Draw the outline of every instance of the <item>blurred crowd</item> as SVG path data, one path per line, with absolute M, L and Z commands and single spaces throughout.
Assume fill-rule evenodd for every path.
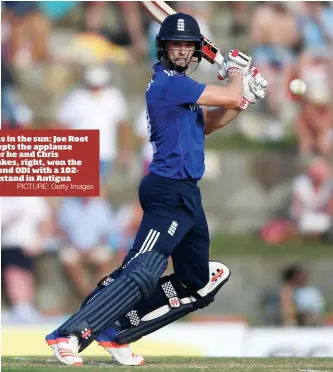
M 133 242 L 134 237 L 142 216 L 141 208 L 138 203 L 123 205 L 115 212 L 106 198 L 80 198 L 71 197 L 62 199 L 35 197 L 2 197 L 1 212 L 1 243 L 2 255 L 1 264 L 5 294 L 12 309 L 8 316 L 7 320 L 14 319 L 18 321 L 38 321 L 41 316 L 34 308 L 33 304 L 35 300 L 36 263 L 41 256 L 54 256 L 61 265 L 58 274 L 62 271 L 74 293 L 81 299 L 88 295 L 100 280 L 114 270 L 121 262 Z M 46 274 L 43 280 L 47 282 L 51 278 Z M 57 309 L 61 312 L 65 309 Z
M 43 128 L 100 129 L 100 162 L 101 198 L 2 198 L 1 228 L 2 232 L 2 268 L 5 290 L 10 310 L 7 316 L 18 321 L 35 321 L 43 316 L 33 306 L 36 293 L 36 259 L 43 254 L 55 253 L 79 298 L 86 296 L 99 280 L 117 266 L 130 247 L 141 219 L 141 207 L 135 198 L 114 205 L 110 185 L 119 173 L 134 174 L 133 183 L 146 173 L 153 152 L 147 138 L 144 93 L 151 70 L 150 65 L 156 61 L 154 40 L 160 26 L 148 16 L 136 2 L 77 1 L 2 1 L 1 6 L 1 124 L 2 128 Z M 287 217 L 272 220 L 261 230 L 261 238 L 271 245 L 306 236 L 315 236 L 332 245 L 333 239 L 333 176 L 332 172 L 333 112 L 333 8 L 330 2 L 168 2 L 174 9 L 196 16 L 203 34 L 219 45 L 224 53 L 233 47 L 252 54 L 254 64 L 269 82 L 267 98 L 246 115 L 246 126 L 236 122 L 234 131 L 252 141 L 286 141 L 293 137 L 300 164 L 300 174 L 295 178 L 290 194 L 292 202 Z M 299 322 L 296 313 L 292 313 L 292 300 L 304 307 L 302 299 L 311 298 L 310 290 L 291 295 L 294 288 L 306 288 L 299 266 L 290 268 L 283 273 L 280 301 L 282 305 L 279 323 L 320 323 L 319 316 L 302 316 Z M 307 86 L 306 94 L 299 98 L 289 93 L 289 83 L 295 78 L 303 79 Z M 204 79 L 216 78 L 214 68 L 203 61 L 197 74 Z M 272 300 L 267 307 L 269 313 L 277 302 Z M 317 293 L 319 308 L 324 309 L 323 301 Z
M 309 270 L 303 267 L 300 263 L 296 262 L 289 265 L 282 269 L 280 275 L 277 287 L 267 292 L 264 296 L 263 300 L 264 314 L 266 323 L 272 325 L 295 326 L 318 326 L 330 323 L 326 318 L 326 313 L 327 305 L 325 297 L 319 288 L 312 284 L 309 276 Z
M 269 112 L 273 115 L 275 122 L 274 126 L 283 125 L 283 116 L 289 108 L 288 101 L 296 101 L 296 113 L 294 117 L 293 129 L 297 138 L 298 149 L 305 161 L 314 153 L 330 157 L 332 153 L 332 95 L 333 91 L 332 76 L 333 50 L 333 30 L 331 26 L 333 19 L 333 10 L 331 2 L 309 2 L 264 2 L 256 8 L 252 18 L 251 27 L 251 52 L 254 62 L 269 82 L 269 90 L 266 101 Z M 289 83 L 295 78 L 300 78 L 308 85 L 305 95 L 300 99 L 293 97 L 288 90 Z

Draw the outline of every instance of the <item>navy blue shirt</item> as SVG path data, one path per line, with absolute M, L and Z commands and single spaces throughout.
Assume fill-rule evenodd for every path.
M 188 76 L 167 69 L 159 63 L 154 65 L 155 73 L 147 87 L 146 92 L 147 114 L 147 122 L 150 141 L 153 147 L 153 159 L 149 166 L 150 173 L 173 179 L 184 179 L 199 180 L 203 175 L 205 169 L 204 160 L 204 142 L 205 138 L 204 129 L 204 117 L 202 108 L 196 103 L 207 85 L 199 84 Z

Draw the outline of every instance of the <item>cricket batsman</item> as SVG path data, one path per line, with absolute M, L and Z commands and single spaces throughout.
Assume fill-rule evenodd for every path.
M 223 263 L 209 260 L 209 233 L 198 184 L 204 173 L 204 150 L 205 136 L 225 126 L 249 106 L 265 96 L 267 83 L 257 70 L 250 67 L 252 58 L 236 50 L 229 51 L 218 74 L 229 82 L 226 86 L 200 84 L 188 76 L 189 67 L 201 63 L 203 39 L 197 21 L 187 14 L 175 13 L 165 19 L 156 38 L 158 63 L 154 65 L 154 74 L 146 89 L 147 119 L 148 130 L 153 150 L 153 159 L 149 167 L 150 173 L 143 178 L 139 187 L 139 198 L 144 214 L 132 248 L 124 259 L 121 267 L 100 281 L 95 290 L 86 298 L 81 307 L 61 326 L 45 337 L 47 342 L 52 348 L 57 359 L 64 364 L 82 366 L 83 362 L 78 353 L 95 340 L 123 365 L 141 365 L 145 361 L 142 357 L 132 353 L 129 344 L 196 310 L 207 306 L 214 300 L 217 293 L 230 277 L 230 270 Z M 173 261 L 174 273 L 163 277 L 170 255 Z M 208 110 L 202 106 L 215 107 Z

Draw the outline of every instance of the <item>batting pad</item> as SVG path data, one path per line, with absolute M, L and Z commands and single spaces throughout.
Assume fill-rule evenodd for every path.
M 195 294 L 179 298 L 178 294 L 174 289 L 178 287 L 174 285 L 173 280 L 167 281 L 163 281 L 162 286 L 168 303 L 152 311 L 140 318 L 138 311 L 134 310 L 130 311 L 127 315 L 132 326 L 124 330 L 118 334 L 115 340 L 118 344 L 124 344 L 133 342 L 138 340 L 144 336 L 149 334 L 200 308 L 206 307 L 215 300 L 215 295 L 230 278 L 231 272 L 229 268 L 220 262 L 209 261 L 210 279 L 206 286 L 200 290 Z
M 61 334 L 73 334 L 84 340 L 86 344 L 93 340 L 102 332 L 116 321 L 121 316 L 125 314 L 136 306 L 140 299 L 148 297 L 153 293 L 159 278 L 164 271 L 167 265 L 167 260 L 165 256 L 159 252 L 152 251 L 140 255 L 128 265 L 122 275 L 113 281 L 94 296 L 58 329 Z

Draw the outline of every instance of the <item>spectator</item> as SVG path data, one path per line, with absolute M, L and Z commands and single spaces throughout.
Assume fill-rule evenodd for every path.
M 33 115 L 31 110 L 22 101 L 19 96 L 19 91 L 16 80 L 15 81 L 15 76 L 7 61 L 3 59 L 1 61 L 1 116 L 1 125 L 2 129 L 13 129 L 25 127 L 23 128 L 27 129 L 32 123 Z
M 38 7 L 41 13 L 50 21 L 55 22 L 66 16 L 78 5 L 78 1 L 39 1 L 38 3 Z
M 14 76 L 6 60 L 1 58 L 1 105 L 2 125 L 10 128 L 14 128 L 17 124 L 16 121 L 14 105 L 13 94 L 14 87 L 16 82 L 15 81 Z
M 265 300 L 265 311 L 266 319 L 269 324 L 288 326 L 316 326 L 324 324 L 325 300 L 321 292 L 316 286 L 309 284 L 307 273 L 300 264 L 296 263 L 284 268 L 281 273 L 281 281 L 278 290 L 271 291 Z
M 291 212 L 292 218 L 297 227 L 299 234 L 303 236 L 316 235 L 322 236 L 329 233 L 332 228 L 333 216 L 333 189 L 332 170 L 328 161 L 323 158 L 317 158 L 310 163 L 306 173 L 299 176 L 294 180 L 293 189 L 293 198 Z
M 1 127 L 3 129 L 30 129 L 33 124 L 33 114 L 30 108 L 24 104 L 18 95 L 19 91 L 10 87 L 8 89 L 4 88 L 1 92 L 2 98 L 2 103 L 1 112 L 2 110 Z
M 317 158 L 311 162 L 306 172 L 296 177 L 293 183 L 292 200 L 291 207 L 288 218 L 278 218 L 271 221 L 260 230 L 260 237 L 268 244 L 281 244 L 289 240 L 299 237 L 308 238 L 306 237 L 317 236 L 326 242 L 333 242 L 333 187 L 332 170 L 329 162 L 324 158 Z
M 11 29 L 10 33 L 9 54 L 9 61 L 18 67 L 27 67 L 34 63 L 46 61 L 49 57 L 48 44 L 51 28 L 51 24 L 38 9 L 38 2 L 34 1 L 5 1 L 4 4 L 10 16 L 10 25 Z
M 58 224 L 59 230 L 58 234 L 62 245 L 60 249 L 59 256 L 67 273 L 74 285 L 80 296 L 84 297 L 89 294 L 99 280 L 106 275 L 110 273 L 112 258 L 111 252 L 107 241 L 112 222 L 112 211 L 106 199 L 102 198 L 95 198 L 85 197 L 83 198 L 64 198 L 58 212 Z M 94 281 L 91 283 L 85 272 L 86 263 L 92 265 L 96 268 Z
M 147 41 L 145 37 L 142 18 L 139 5 L 137 2 L 127 2 L 121 1 L 117 2 L 121 10 L 123 19 L 128 33 L 131 41 L 131 49 L 134 55 L 138 57 L 145 55 L 147 50 Z
M 301 103 L 301 108 L 299 117 L 297 123 L 297 134 L 300 151 L 303 159 L 308 159 L 311 154 L 315 153 L 326 156 L 331 154 L 333 142 L 332 135 L 332 124 L 333 120 L 332 107 L 332 94 L 330 83 L 333 79 L 330 60 L 332 56 L 333 46 L 333 33 L 332 29 L 333 15 L 333 10 L 322 2 L 307 2 L 303 4 L 303 12 L 298 16 L 303 41 L 304 49 L 301 55 L 298 69 L 300 78 L 304 80 L 307 85 L 307 90 Z
M 312 1 L 306 2 L 305 1 L 301 3 L 302 7 L 299 13 L 298 19 L 301 29 L 304 48 L 306 50 L 311 50 L 320 49 L 324 50 L 332 47 L 333 37 L 332 23 L 333 21 L 333 8 L 331 7 L 329 2 L 321 1 L 316 2 Z
M 84 15 L 84 22 L 83 31 L 90 32 L 101 35 L 110 42 L 122 47 L 129 48 L 130 52 L 136 57 L 140 57 L 146 54 L 147 46 L 147 42 L 144 35 L 144 28 L 140 10 L 138 4 L 134 2 L 115 2 L 111 4 L 111 6 L 121 20 L 116 27 L 112 30 L 106 27 L 105 16 L 110 5 L 110 3 L 103 1 L 97 2 L 88 2 Z
M 229 2 L 229 0 L 226 4 L 230 7 L 232 11 L 232 15 L 233 19 L 230 31 L 231 35 L 236 36 L 240 35 L 245 34 L 247 25 L 246 21 L 247 19 L 247 11 L 248 11 L 246 2 L 242 1 L 233 1 Z
M 137 118 L 135 125 L 135 133 L 138 137 L 140 141 L 141 147 L 142 170 L 143 175 L 150 173 L 148 168 L 153 156 L 153 151 L 151 143 L 149 141 L 149 135 L 147 125 L 146 107 L 141 112 Z
M 252 17 L 250 37 L 251 49 L 251 54 L 253 57 L 253 63 L 265 77 L 269 83 L 266 102 L 270 111 L 276 119 L 280 119 L 280 114 L 281 106 L 286 94 L 288 86 L 292 76 L 295 60 L 295 50 L 299 45 L 300 37 L 295 19 L 285 2 L 272 2 L 261 2 L 256 8 Z
M 4 60 L 8 62 L 9 60 L 9 53 L 11 38 L 11 33 L 12 25 L 11 27 L 12 19 L 12 15 L 10 11 L 4 4 L 4 2 L 0 2 L 1 10 L 1 63 L 2 65 Z
M 84 76 L 84 86 L 76 89 L 64 98 L 58 112 L 58 122 L 64 127 L 75 129 L 96 129 L 100 130 L 100 170 L 102 182 L 105 182 L 107 178 L 111 173 L 115 164 L 116 160 L 124 166 L 129 166 L 131 159 L 132 144 L 131 143 L 131 133 L 128 121 L 128 109 L 126 101 L 121 91 L 117 86 L 108 86 L 111 75 L 111 72 L 103 66 L 96 66 L 87 69 Z M 118 141 L 120 148 L 118 152 Z
M 332 152 L 333 139 L 332 136 L 332 110 L 329 83 L 329 62 L 326 55 L 321 54 L 320 49 L 310 55 L 308 52 L 304 52 L 300 60 L 300 77 L 304 80 L 307 85 L 307 90 L 302 101 L 300 101 L 300 113 L 296 123 L 296 131 L 301 158 L 305 161 L 311 157 L 315 153 L 325 156 L 329 156 Z
M 11 305 L 11 317 L 14 322 L 33 322 L 40 321 L 42 317 L 38 311 L 34 308 L 35 290 L 36 291 L 34 278 L 35 270 L 35 259 L 43 250 L 44 244 L 49 236 L 50 230 L 50 210 L 44 198 L 34 197 L 2 197 L 1 220 L 1 265 L 5 288 Z
M 279 295 L 280 305 L 280 311 L 282 324 L 286 326 L 291 325 L 306 326 L 323 325 L 323 315 L 325 308 L 325 301 L 322 294 L 319 289 L 308 284 L 308 276 L 304 269 L 298 264 L 287 266 L 283 271 L 281 276 L 282 282 Z

